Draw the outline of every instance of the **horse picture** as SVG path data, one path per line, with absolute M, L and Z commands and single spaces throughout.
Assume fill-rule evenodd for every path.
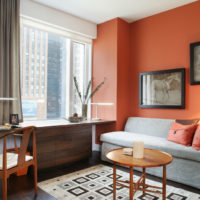
M 178 72 L 175 70 L 167 70 L 141 73 L 140 76 L 140 107 L 156 107 L 156 106 L 160 107 L 165 106 L 169 107 L 170 106 L 174 107 L 179 106 L 183 103 L 184 81 L 184 75 L 183 71 L 185 72 L 183 68 L 182 67 L 180 71 L 178 68 Z

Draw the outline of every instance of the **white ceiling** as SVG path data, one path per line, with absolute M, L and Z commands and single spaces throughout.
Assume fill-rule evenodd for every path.
M 197 1 L 198 0 L 32 0 L 34 1 L 65 12 L 97 24 L 102 23 L 109 20 L 114 18 L 119 17 L 125 20 L 129 23 L 152 15 L 159 13 L 187 4 Z

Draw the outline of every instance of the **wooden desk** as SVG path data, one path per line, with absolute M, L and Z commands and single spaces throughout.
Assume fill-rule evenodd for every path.
M 42 169 L 56 166 L 73 162 L 87 158 L 91 157 L 92 149 L 92 125 L 101 124 L 108 124 L 116 122 L 108 120 L 90 121 L 86 121 L 79 123 L 71 123 L 65 120 L 63 122 L 60 120 L 48 120 L 48 122 L 46 121 L 35 122 L 36 130 L 36 143 L 37 149 L 38 169 Z M 23 123 L 23 126 L 27 126 L 31 124 L 31 122 Z
M 32 122 L 27 121 L 19 125 L 22 127 L 33 125 L 36 127 L 36 141 L 37 153 L 38 169 L 42 169 L 56 166 L 73 162 L 87 158 L 91 157 L 92 149 L 92 125 L 101 124 L 108 124 L 113 123 L 116 121 L 107 120 L 89 121 L 89 120 L 78 123 L 71 123 L 66 120 L 46 120 L 42 121 L 38 121 Z M 9 149 L 13 147 L 13 142 L 12 138 L 7 140 Z M 0 134 L 1 135 L 5 133 L 3 130 Z

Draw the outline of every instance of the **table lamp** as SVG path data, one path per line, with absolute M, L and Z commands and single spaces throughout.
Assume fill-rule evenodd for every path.
M 110 106 L 114 104 L 112 103 L 92 103 L 90 104 L 95 106 L 95 118 L 92 118 L 92 120 L 100 120 L 100 118 L 98 118 L 98 106 Z

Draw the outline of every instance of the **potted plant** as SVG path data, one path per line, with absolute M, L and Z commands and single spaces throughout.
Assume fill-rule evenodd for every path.
M 89 93 L 90 89 L 92 80 L 89 81 L 87 87 L 87 88 L 84 95 L 82 96 L 80 91 L 79 88 L 79 87 L 76 76 L 74 76 L 74 81 L 75 87 L 79 97 L 82 104 L 82 115 L 83 119 L 87 119 L 87 111 L 89 99 L 91 99 L 94 95 L 102 86 L 105 82 L 105 79 L 98 85 L 97 86 L 93 91 L 91 91 L 90 95 Z

